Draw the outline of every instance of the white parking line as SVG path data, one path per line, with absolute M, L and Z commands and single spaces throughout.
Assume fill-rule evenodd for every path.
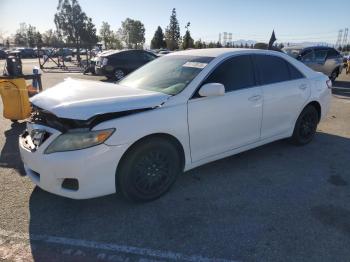
M 14 232 L 0 229 L 0 238 L 11 238 L 23 240 L 39 241 L 44 243 L 53 244 L 66 245 L 83 248 L 87 248 L 101 250 L 116 252 L 119 252 L 132 255 L 153 257 L 155 258 L 168 259 L 178 261 L 192 261 L 209 262 L 213 261 L 218 262 L 236 262 L 232 260 L 213 258 L 204 257 L 200 255 L 187 255 L 175 252 L 169 251 L 153 250 L 155 249 L 144 248 L 122 245 L 92 241 L 51 236 L 47 235 L 31 234 L 29 238 L 28 234 Z

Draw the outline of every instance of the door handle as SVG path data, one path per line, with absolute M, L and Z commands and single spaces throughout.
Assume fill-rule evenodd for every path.
M 303 84 L 299 86 L 299 89 L 304 90 L 308 87 L 307 86 L 306 84 Z
M 247 99 L 250 101 L 257 101 L 261 99 L 263 97 L 260 95 L 255 95 Z

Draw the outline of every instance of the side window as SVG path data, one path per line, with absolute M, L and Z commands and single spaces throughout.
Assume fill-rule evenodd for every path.
M 293 80 L 304 78 L 304 75 L 297 69 L 292 65 L 291 64 L 287 62 L 288 64 L 289 69 L 290 73 L 290 79 Z
M 327 58 L 336 58 L 340 56 L 340 54 L 334 49 L 330 49 L 328 50 L 328 54 Z
M 315 50 L 315 62 L 324 62 L 326 60 L 327 54 L 328 53 L 327 50 Z
M 141 60 L 141 53 L 137 51 L 126 51 L 125 54 L 125 60 L 132 61 L 137 61 Z
M 204 84 L 207 83 L 220 83 L 224 85 L 227 92 L 250 87 L 255 86 L 254 70 L 251 58 L 249 55 L 244 55 L 242 56 L 234 57 L 229 59 L 225 61 L 214 70 L 209 76 L 206 80 Z
M 154 56 L 147 52 L 143 52 L 143 56 L 142 54 L 143 58 L 143 60 L 149 62 L 147 61 L 151 61 L 155 59 L 155 56 Z
M 305 53 L 301 55 L 301 61 L 304 62 L 313 62 L 314 60 L 314 52 L 310 50 L 311 51 L 305 52 Z
M 268 55 L 257 55 L 254 57 L 258 70 L 258 74 L 262 85 L 271 84 L 290 80 L 289 70 L 287 62 L 283 59 L 276 56 Z
M 114 54 L 110 57 L 114 60 L 112 61 L 121 62 L 122 62 L 127 59 L 127 53 L 125 52 L 122 52 Z

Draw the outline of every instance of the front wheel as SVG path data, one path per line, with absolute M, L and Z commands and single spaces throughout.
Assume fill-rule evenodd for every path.
M 116 186 L 117 190 L 120 190 L 125 197 L 133 201 L 137 201 L 141 202 L 150 201 L 158 198 L 169 190 L 172 185 L 175 181 L 177 177 L 181 172 L 181 158 L 175 146 L 167 140 L 162 138 L 153 138 L 142 142 L 131 149 L 123 159 L 120 167 L 117 172 Z
M 291 139 L 294 144 L 299 145 L 303 145 L 307 144 L 312 141 L 313 138 L 316 132 L 317 127 L 319 119 L 317 110 L 316 110 L 314 106 L 310 105 L 303 110 L 299 116 L 294 129 L 293 134 Z

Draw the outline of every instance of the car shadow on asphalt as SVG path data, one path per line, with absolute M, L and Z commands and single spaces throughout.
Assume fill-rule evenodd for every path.
M 258 257 L 263 261 L 276 261 L 291 254 L 296 260 L 304 246 L 313 245 L 311 249 L 314 254 L 323 254 L 327 242 L 339 247 L 336 260 L 340 261 L 345 251 L 341 248 L 350 236 L 350 220 L 336 217 L 340 214 L 350 217 L 350 205 L 344 206 L 344 197 L 350 193 L 348 185 L 350 181 L 350 165 L 348 157 L 350 153 L 350 139 L 319 132 L 312 143 L 303 147 L 292 146 L 285 141 L 280 141 L 205 165 L 185 173 L 168 193 L 159 199 L 150 203 L 138 204 L 128 202 L 119 195 L 114 195 L 88 200 L 73 200 L 61 197 L 45 192 L 37 187 L 31 194 L 29 206 L 30 210 L 29 236 L 32 247 L 32 254 L 35 261 L 42 261 L 45 256 L 37 240 L 38 236 L 55 236 L 83 240 L 88 240 L 173 251 L 188 254 L 199 254 L 224 258 L 234 258 L 244 261 Z M 267 246 L 272 252 L 265 253 Z
M 335 81 L 333 85 L 332 92 L 332 94 L 337 95 L 348 97 L 350 97 L 350 82 L 346 81 Z
M 19 155 L 18 139 L 19 135 L 23 133 L 26 127 L 26 123 L 24 122 L 18 123 L 20 122 L 16 122 L 11 124 L 11 129 L 5 131 L 4 133 L 5 139 L 5 143 L 2 149 L 1 148 L 0 163 L 0 167 L 3 168 L 12 168 L 18 171 L 21 175 L 25 175 L 23 164 L 19 156 L 20 154 Z

